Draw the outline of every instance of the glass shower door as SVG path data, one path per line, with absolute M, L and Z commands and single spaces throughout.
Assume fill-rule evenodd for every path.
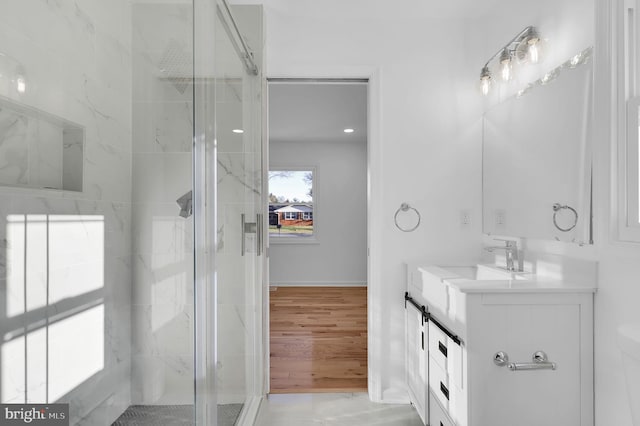
M 206 360 L 196 360 L 206 384 L 197 400 L 210 405 L 206 410 L 200 406 L 199 417 L 217 418 L 217 425 L 243 424 L 254 416 L 262 389 L 260 361 L 263 245 L 262 188 L 262 162 L 261 77 L 258 69 L 246 60 L 245 46 L 255 51 L 253 58 L 258 64 L 262 38 L 262 10 L 256 6 L 230 6 L 219 0 L 207 13 L 215 14 L 212 37 L 215 42 L 205 54 L 213 54 L 209 63 L 196 55 L 196 69 L 199 62 L 205 75 L 195 75 L 200 87 L 195 94 L 205 98 L 196 102 L 196 132 L 200 118 L 202 137 L 196 139 L 196 188 L 204 187 L 202 200 L 196 200 L 196 217 L 200 208 L 204 215 L 196 222 L 196 235 L 200 234 L 197 225 L 206 230 L 207 241 L 202 241 L 197 272 L 207 262 L 200 287 L 206 303 L 196 300 L 207 313 L 207 318 L 202 318 L 202 312 L 196 314 L 204 324 L 196 333 L 196 346 L 199 337 L 209 341 Z M 213 395 L 211 399 L 202 398 L 207 392 Z M 204 352 L 197 349 L 198 357 Z
M 218 331 L 217 346 L 218 413 L 221 425 L 233 425 L 232 419 L 256 392 L 255 381 L 258 376 L 255 372 L 258 335 L 259 292 L 261 279 L 262 239 L 263 232 L 261 208 L 262 181 L 261 158 L 260 79 L 243 61 L 238 50 L 240 42 L 233 31 L 233 18 L 242 29 L 241 24 L 250 22 L 255 8 L 233 8 L 233 17 L 228 14 L 224 4 L 218 3 L 216 45 L 218 63 L 216 76 L 217 202 L 216 208 L 218 217 L 216 258 Z M 249 39 L 251 34 L 243 35 Z

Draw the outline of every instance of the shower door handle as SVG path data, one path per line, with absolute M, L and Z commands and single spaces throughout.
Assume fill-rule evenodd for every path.
M 244 256 L 245 252 L 246 245 L 245 240 L 245 224 L 246 226 L 245 219 L 245 215 L 243 212 L 241 215 L 241 256 Z
M 262 255 L 261 254 L 261 249 L 262 241 L 261 230 L 262 226 L 261 221 L 261 214 L 257 214 L 257 221 L 254 223 L 250 222 L 246 222 L 246 217 L 243 212 L 241 215 L 241 256 L 244 256 L 246 252 L 246 238 L 247 234 L 256 234 L 256 251 L 258 256 Z
M 257 236 L 256 240 L 257 250 L 257 256 L 261 256 L 262 252 L 263 236 L 263 214 L 259 213 L 258 213 L 256 218 L 257 228 Z

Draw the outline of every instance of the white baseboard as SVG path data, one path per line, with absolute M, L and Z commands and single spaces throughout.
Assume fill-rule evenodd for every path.
M 256 422 L 259 411 L 260 406 L 263 398 L 262 396 L 256 396 L 250 398 L 246 401 L 242 410 L 239 417 L 236 422 L 236 425 L 241 426 L 253 426 Z
M 409 395 L 406 389 L 392 388 L 388 388 L 383 391 L 382 399 L 381 403 L 388 404 L 410 404 L 410 400 Z

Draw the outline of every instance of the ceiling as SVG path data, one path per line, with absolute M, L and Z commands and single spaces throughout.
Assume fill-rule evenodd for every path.
M 499 8 L 500 3 L 513 0 L 455 0 L 435 1 L 413 0 L 324 0 L 320 2 L 316 0 L 230 0 L 230 4 L 263 4 L 270 10 L 291 16 L 312 16 L 319 19 L 327 18 L 334 19 L 365 19 L 369 20 L 388 19 L 402 20 L 409 19 L 477 19 L 494 11 Z M 323 3 L 321 7 L 317 7 L 319 3 Z
M 269 87 L 269 141 L 298 142 L 320 141 L 325 142 L 366 142 L 367 116 L 367 85 L 363 83 L 314 83 L 270 82 Z M 344 128 L 352 128 L 355 132 L 348 134 L 344 132 Z

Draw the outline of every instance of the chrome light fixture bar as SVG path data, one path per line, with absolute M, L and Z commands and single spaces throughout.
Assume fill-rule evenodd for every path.
M 540 42 L 540 37 L 536 28 L 532 26 L 528 26 L 519 33 L 505 45 L 489 58 L 482 68 L 480 75 L 480 82 L 482 93 L 488 95 L 492 83 L 493 77 L 491 72 L 489 66 L 494 60 L 498 59 L 500 68 L 500 72 L 502 80 L 507 81 L 512 78 L 512 67 L 514 59 L 522 61 L 528 60 L 531 63 L 537 63 L 540 58 L 539 46 Z

